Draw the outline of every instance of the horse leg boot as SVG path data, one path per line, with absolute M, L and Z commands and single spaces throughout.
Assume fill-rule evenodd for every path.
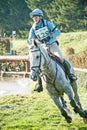
M 74 97 L 75 100 L 81 109 L 82 109 L 82 108 L 79 98 L 77 91 L 77 83 L 76 82 L 77 78 L 74 74 L 74 70 L 73 70 L 72 66 L 68 60 L 64 59 L 64 63 L 63 61 L 65 69 L 68 76 L 70 80 L 70 83 L 71 85 L 75 96 Z
M 74 74 L 74 70 L 73 70 L 72 66 L 68 60 L 64 59 L 64 63 L 63 61 L 65 69 L 68 76 L 70 80 L 70 83 L 71 85 L 75 96 L 74 97 L 75 100 L 81 109 L 82 109 L 82 108 L 79 98 L 77 91 L 77 83 L 76 82 L 77 78 Z
M 33 90 L 39 92 L 43 91 L 42 82 L 42 80 L 40 76 L 38 76 L 38 87 Z
M 77 78 L 74 74 L 74 71 L 71 64 L 68 60 L 67 61 L 65 58 L 63 62 L 66 73 L 67 74 L 69 79 L 70 79 L 71 82 L 77 80 Z

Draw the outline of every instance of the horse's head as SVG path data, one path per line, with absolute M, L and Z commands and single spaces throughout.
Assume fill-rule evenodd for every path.
M 36 81 L 38 76 L 41 72 L 41 68 L 43 64 L 44 64 L 46 59 L 45 58 L 45 57 L 41 48 L 41 45 L 38 43 L 36 42 L 38 41 L 32 40 L 32 43 L 29 48 L 30 50 L 29 49 L 30 59 L 30 66 L 31 72 L 30 76 L 32 80 Z

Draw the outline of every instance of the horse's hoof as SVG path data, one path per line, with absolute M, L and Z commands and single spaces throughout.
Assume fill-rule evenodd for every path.
M 84 110 L 84 118 L 86 118 L 87 120 L 87 110 Z
M 80 116 L 86 119 L 87 119 L 87 110 L 84 110 L 80 113 L 79 114 Z
M 75 113 L 77 113 L 79 112 L 75 109 L 73 109 Z
M 72 118 L 69 116 L 68 116 L 64 119 L 66 119 L 67 123 L 71 123 L 72 122 Z
M 85 118 L 83 118 L 84 123 L 87 124 L 87 119 Z
M 67 123 L 71 123 L 72 122 L 72 118 L 66 111 L 65 109 L 64 112 L 62 114 L 65 118 L 67 122 Z

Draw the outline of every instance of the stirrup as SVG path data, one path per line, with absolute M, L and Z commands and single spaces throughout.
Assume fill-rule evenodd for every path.
M 72 81 L 77 80 L 77 77 L 73 74 L 69 74 L 69 78 L 71 82 Z

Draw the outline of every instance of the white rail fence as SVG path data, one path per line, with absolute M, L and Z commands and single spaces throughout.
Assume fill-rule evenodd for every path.
M 87 69 L 78 68 L 74 68 L 75 71 L 83 72 L 87 73 Z

